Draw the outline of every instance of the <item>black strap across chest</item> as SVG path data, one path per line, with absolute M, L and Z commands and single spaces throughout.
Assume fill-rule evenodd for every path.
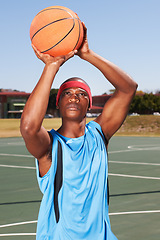
M 56 219 L 57 224 L 59 220 L 59 215 L 58 198 L 58 194 L 62 186 L 63 178 L 63 168 L 62 151 L 62 147 L 60 142 L 58 140 L 58 144 L 57 159 L 57 168 L 54 181 L 54 207 Z
M 96 128 L 96 129 L 102 138 L 102 139 L 104 142 L 106 148 L 106 152 L 108 156 L 108 150 L 107 148 L 108 144 L 108 140 L 104 137 L 106 136 L 103 136 L 101 132 L 100 133 L 99 129 Z M 107 176 L 107 200 L 109 206 L 109 180 Z M 107 163 L 108 165 L 108 162 Z

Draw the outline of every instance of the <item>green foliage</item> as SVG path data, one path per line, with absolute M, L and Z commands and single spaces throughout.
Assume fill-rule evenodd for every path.
M 149 94 L 145 93 L 144 95 L 136 95 L 133 100 L 131 105 L 130 108 L 129 112 L 131 113 L 135 112 L 141 114 L 153 114 L 153 112 L 160 112 L 160 95 L 155 95 L 151 93 Z
M 58 91 L 58 89 L 51 89 L 50 94 L 48 105 L 48 109 L 56 109 L 56 98 Z

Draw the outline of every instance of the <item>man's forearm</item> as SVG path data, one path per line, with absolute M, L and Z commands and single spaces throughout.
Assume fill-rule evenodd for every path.
M 27 124 L 27 128 L 32 128 L 32 131 L 38 131 L 40 128 L 45 115 L 47 109 L 50 92 L 51 87 L 58 68 L 49 64 L 51 65 L 45 65 L 43 72 L 36 86 L 30 96 L 25 106 L 22 116 L 21 121 L 26 127 Z

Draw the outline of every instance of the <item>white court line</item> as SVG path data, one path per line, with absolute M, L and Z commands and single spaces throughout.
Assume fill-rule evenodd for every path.
M 0 164 L 0 167 L 4 167 L 13 168 L 28 169 L 36 169 L 36 167 L 23 166 L 9 165 L 4 165 Z
M 150 150 L 148 151 L 153 150 L 160 150 L 160 146 L 159 148 L 135 148 L 123 150 L 111 151 L 108 152 L 108 154 L 118 153 L 129 152 L 141 151 L 145 151 Z
M 19 157 L 24 157 L 29 158 L 33 158 L 33 156 L 31 155 L 26 155 L 12 154 L 0 153 L 0 156 L 9 156 L 14 157 L 12 156 Z
M 12 142 L 6 143 L 8 142 L 4 143 L 6 142 L 0 142 L 0 148 L 6 147 L 7 145 L 12 146 L 25 146 L 25 143 L 23 142 Z
M 35 221 L 29 221 L 14 223 L 2 225 L 0 225 L 0 228 L 11 227 L 12 226 L 16 226 L 28 224 L 37 223 L 37 220 L 33 220 Z
M 118 215 L 122 215 L 135 214 L 140 214 L 153 213 L 160 213 L 160 210 L 151 210 L 149 211 L 138 211 L 124 212 L 110 213 L 108 214 L 111 216 Z
M 132 175 L 118 174 L 108 173 L 108 175 L 113 176 L 125 177 L 132 178 L 146 179 L 155 180 L 160 180 L 160 178 L 158 177 L 154 177 L 142 176 Z
M 107 152 L 110 154 L 117 153 L 129 152 L 140 151 L 145 151 L 150 150 L 148 151 L 153 150 L 160 150 L 160 146 L 158 145 L 159 146 L 154 145 L 153 144 L 151 148 L 151 145 L 132 145 L 134 146 L 130 146 L 126 147 L 129 148 L 124 150 L 111 151 Z M 140 148 L 139 146 L 145 146 L 145 148 L 143 147 Z
M 7 237 L 12 236 L 36 236 L 36 233 L 11 233 L 9 234 L 0 234 L 0 237 L 4 237 L 9 236 Z
M 150 210 L 148 211 L 135 211 L 125 212 L 109 213 L 109 216 L 127 215 L 137 214 L 141 214 L 156 213 L 160 213 L 160 210 Z M 12 233 L 8 234 L 0 234 L 1 237 L 10 236 L 36 236 L 36 233 Z M 37 220 L 33 221 L 22 222 L 9 224 L 4 225 L 0 225 L 0 228 L 8 227 L 13 226 L 23 225 L 24 224 L 37 223 Z
M 129 152 L 136 151 L 135 149 L 127 149 L 125 150 L 121 150 L 113 151 L 109 151 L 108 154 L 117 153 Z
M 149 210 L 145 211 L 135 211 L 125 212 L 109 213 L 110 216 L 117 215 L 124 215 L 133 214 L 137 214 L 152 213 L 160 213 L 160 210 Z M 2 225 L 0 225 L 0 228 L 2 228 L 16 226 L 28 224 L 37 223 L 37 220 L 33 220 L 35 221 L 30 221 L 22 222 L 14 223 Z
M 23 146 L 21 145 L 25 146 L 25 143 L 23 142 L 9 142 L 11 143 L 7 143 L 7 145 L 18 145 L 21 146 L 19 145 Z
M 136 162 L 130 162 L 116 161 L 108 161 L 111 163 L 115 163 L 126 164 L 130 164 L 141 165 L 145 165 L 156 166 L 160 166 L 160 163 L 150 163 Z
M 146 150 L 157 150 L 155 149 L 160 150 L 160 144 L 156 144 L 152 145 L 148 144 L 149 145 L 134 145 L 128 146 L 128 149 L 143 150 L 143 149 Z

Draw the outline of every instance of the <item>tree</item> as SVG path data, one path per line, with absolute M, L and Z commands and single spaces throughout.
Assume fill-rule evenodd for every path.
M 136 95 L 133 100 L 131 104 L 129 112 L 131 113 L 135 112 L 141 114 L 153 114 L 153 112 L 160 112 L 160 97 L 159 95 L 155 95 L 151 93 L 149 94 L 146 93 L 142 95 Z
M 50 94 L 48 105 L 47 109 L 47 113 L 49 113 L 56 117 L 59 116 L 58 111 L 56 108 L 56 97 L 59 89 L 51 89 Z

